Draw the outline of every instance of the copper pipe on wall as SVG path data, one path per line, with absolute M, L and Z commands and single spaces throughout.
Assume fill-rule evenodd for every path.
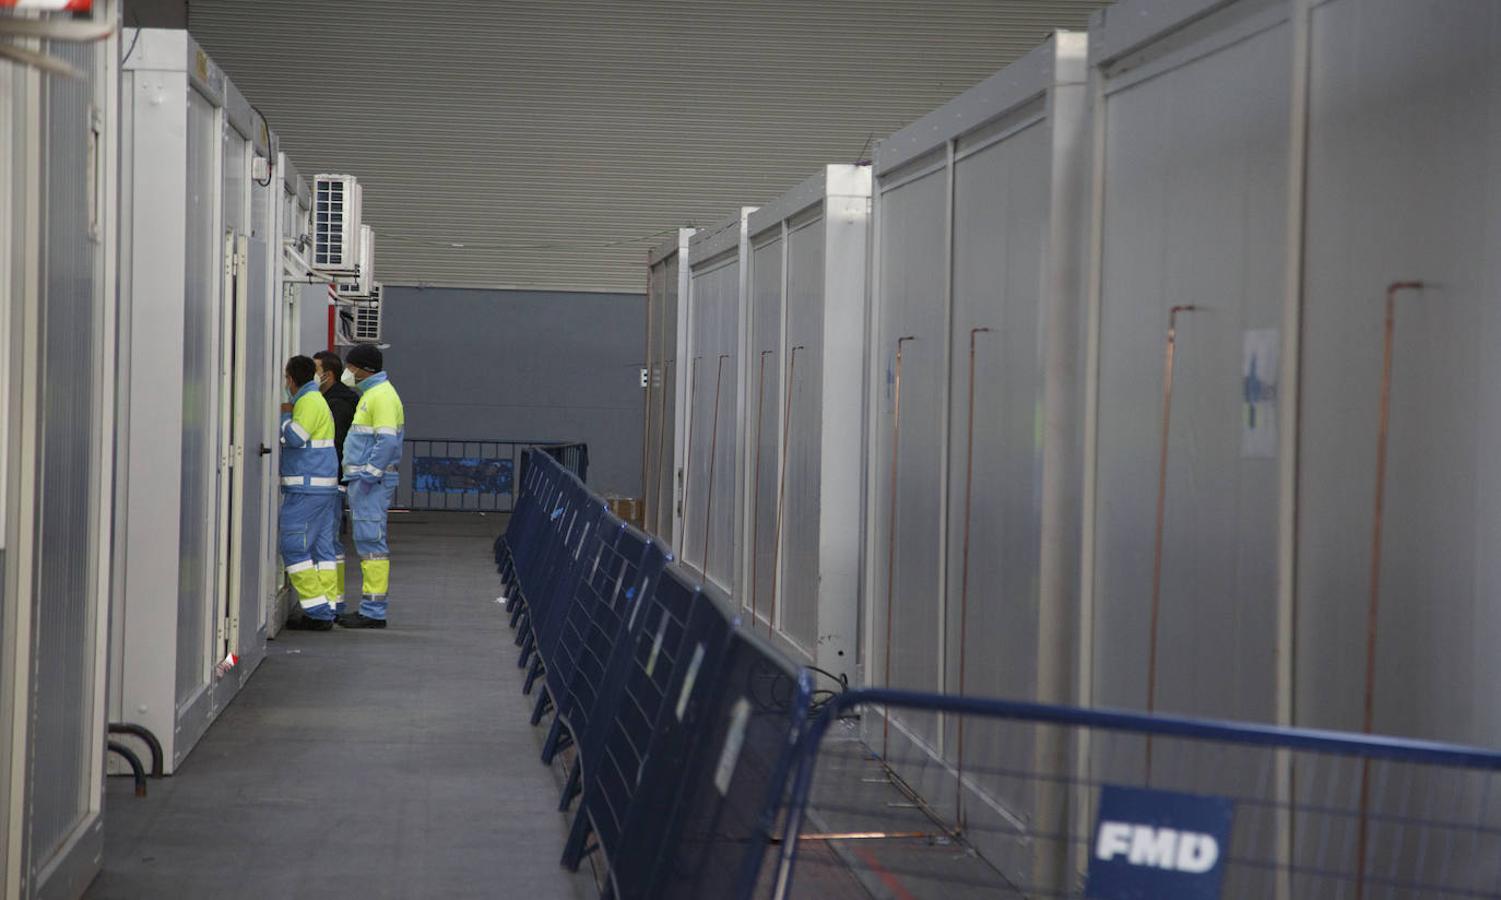
M 758 383 L 757 420 L 755 442 L 756 446 L 751 504 L 752 537 L 751 570 L 751 607 L 752 617 L 751 624 L 754 628 L 758 608 L 759 572 L 758 546 L 759 542 L 759 488 L 761 469 L 761 441 L 764 417 L 764 380 L 766 356 L 776 351 L 768 349 L 760 351 Z
M 1166 499 L 1171 415 L 1174 386 L 1177 317 L 1180 313 L 1198 310 L 1196 305 L 1177 305 L 1170 308 L 1164 355 L 1164 374 L 1162 400 L 1160 444 L 1154 539 L 1151 600 L 1150 600 L 1147 690 L 1147 712 L 1154 712 L 1157 675 L 1158 636 L 1164 546 Z M 1152 742 L 1148 736 L 1145 749 L 1146 782 L 1150 785 L 1152 762 Z
M 1376 463 L 1369 578 L 1369 595 L 1366 625 L 1366 651 L 1363 708 L 1363 733 L 1372 733 L 1374 725 L 1374 696 L 1382 555 L 1386 474 L 1388 458 L 1391 388 L 1394 355 L 1395 311 L 1397 296 L 1404 291 L 1421 291 L 1424 287 L 1423 281 L 1396 281 L 1387 286 L 1385 299 L 1382 372 L 1380 381 Z M 1368 811 L 1370 787 L 1370 765 L 1368 759 L 1362 761 L 1359 831 L 1357 844 L 1356 900 L 1363 900 L 1365 871 L 1368 848 Z
M 804 345 L 797 345 L 790 349 L 786 393 L 786 397 L 783 408 L 783 430 L 781 446 L 781 463 L 775 516 L 772 570 L 773 583 L 772 588 L 770 617 L 768 623 L 768 632 L 774 631 L 777 607 L 781 542 L 787 463 L 787 456 L 790 433 L 792 389 L 797 351 L 806 349 Z
M 967 438 L 961 569 L 959 680 L 959 696 L 965 696 L 967 665 L 967 625 L 971 523 L 975 395 L 976 339 L 979 334 L 992 332 L 990 327 L 975 327 L 970 330 L 969 339 Z M 961 714 L 958 718 L 957 730 L 956 779 L 956 829 L 961 831 L 965 828 L 963 779 L 965 742 L 964 737 L 966 717 Z
M 916 340 L 915 336 L 903 336 L 896 341 L 893 383 L 893 415 L 891 461 L 889 480 L 888 549 L 885 639 L 884 686 L 889 688 L 891 684 L 891 668 L 894 600 L 894 570 L 896 539 L 897 485 L 900 426 L 903 347 L 904 343 Z M 889 706 L 883 709 L 882 760 L 889 759 Z
M 723 364 L 732 354 L 719 354 L 717 366 L 716 389 L 714 406 L 706 500 L 703 563 L 703 574 L 706 580 L 710 579 L 709 570 L 709 556 L 712 500 L 714 492 L 714 477 L 717 459 L 717 430 L 722 380 Z

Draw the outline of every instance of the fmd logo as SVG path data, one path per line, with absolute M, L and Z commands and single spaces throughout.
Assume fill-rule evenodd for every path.
M 1212 835 L 1124 822 L 1107 822 L 1100 822 L 1098 841 L 1095 852 L 1098 859 L 1108 862 L 1124 856 L 1131 865 L 1157 867 L 1165 870 L 1201 874 L 1210 871 L 1218 861 L 1220 850 L 1218 840 Z
M 1096 827 L 1091 847 L 1087 896 L 1099 900 L 1216 900 L 1220 898 L 1234 809 L 1229 799 L 1106 785 L 1102 789 Z

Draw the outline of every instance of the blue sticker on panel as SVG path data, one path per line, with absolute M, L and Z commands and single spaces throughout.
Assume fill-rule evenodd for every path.
M 412 458 L 413 490 L 418 492 L 474 494 L 509 494 L 512 488 L 513 461 L 508 459 L 490 459 L 459 457 L 420 456 Z
M 1220 899 L 1230 842 L 1234 803 L 1225 798 L 1107 785 L 1102 787 L 1096 824 L 1091 845 L 1086 896 L 1095 900 L 1216 900 Z

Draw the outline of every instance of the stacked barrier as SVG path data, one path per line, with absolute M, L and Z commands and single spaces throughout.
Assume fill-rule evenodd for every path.
M 561 862 L 575 870 L 591 852 L 599 855 L 612 897 L 752 897 L 777 828 L 797 737 L 804 732 L 813 696 L 810 676 L 742 624 L 727 599 L 650 538 L 614 515 L 549 453 L 529 449 L 515 513 L 494 549 L 529 691 L 537 690 L 533 724 L 554 713 L 541 758 L 548 765 L 564 747 L 575 751 L 559 808 L 576 810 Z
M 530 692 L 538 692 L 532 723 L 553 712 L 541 759 L 549 765 L 563 748 L 575 751 L 559 805 L 575 811 L 561 862 L 572 870 L 597 853 L 609 897 L 792 897 L 796 868 L 865 859 L 889 889 L 908 896 L 938 896 L 958 886 L 1022 891 L 1026 896 L 1167 897 L 1494 896 L 1501 873 L 1501 752 L 1412 740 L 885 689 L 845 691 L 815 710 L 810 676 L 739 618 L 726 597 L 645 534 L 618 519 L 551 455 L 532 449 L 515 514 L 495 548 Z M 805 833 L 822 742 L 835 720 L 856 710 L 904 710 L 987 722 L 1006 736 L 995 752 L 969 762 L 965 777 L 991 779 L 1025 802 L 1026 814 L 997 819 L 925 810 L 927 832 Z M 874 840 L 884 847 L 848 856 L 807 856 L 810 842 Z M 955 846 L 985 848 L 983 867 L 949 870 L 935 883 L 933 860 L 952 867 Z M 861 750 L 898 785 L 902 750 L 883 757 Z M 854 800 L 841 784 L 824 815 Z M 884 819 L 906 804 L 879 803 Z

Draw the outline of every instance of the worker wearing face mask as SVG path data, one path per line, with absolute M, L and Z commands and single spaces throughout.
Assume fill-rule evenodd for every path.
M 359 394 L 341 381 L 344 370 L 343 362 L 337 353 L 325 350 L 315 353 L 313 357 L 317 368 L 315 377 L 320 390 L 328 404 L 333 417 L 335 433 L 335 448 L 339 462 L 339 473 L 343 472 L 343 447 L 359 401 Z M 346 580 L 346 563 L 343 542 L 341 538 L 345 502 L 342 496 L 328 523 L 336 551 L 335 564 L 335 586 L 329 598 L 337 616 L 346 612 L 344 596 Z M 339 489 L 342 495 L 348 491 L 341 474 Z
M 356 548 L 360 556 L 363 595 L 359 610 L 339 617 L 339 625 L 348 628 L 386 628 L 390 564 L 387 540 L 387 515 L 397 484 L 397 473 L 403 445 L 404 413 L 402 402 L 383 369 L 383 355 L 373 344 L 360 344 L 348 350 L 342 382 L 359 390 L 360 398 L 343 450 L 343 468 Z
M 283 499 L 279 520 L 279 545 L 286 571 L 298 599 L 298 610 L 288 617 L 287 628 L 297 630 L 328 631 L 334 626 L 335 612 L 328 598 L 335 581 L 335 545 L 327 525 L 339 503 L 337 458 L 334 443 L 334 424 L 330 410 L 317 386 L 314 361 L 306 356 L 294 356 L 286 363 L 280 434 L 282 448 L 280 470 Z

